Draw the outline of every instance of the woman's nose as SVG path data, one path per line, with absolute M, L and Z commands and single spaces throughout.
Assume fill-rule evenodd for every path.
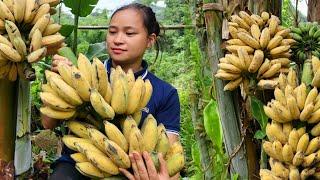
M 125 43 L 124 42 L 124 37 L 122 33 L 117 33 L 117 34 L 114 39 L 114 43 L 117 44 Z

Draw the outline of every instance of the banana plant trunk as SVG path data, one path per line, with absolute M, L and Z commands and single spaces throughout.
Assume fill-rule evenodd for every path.
M 307 20 L 310 21 L 315 21 L 320 22 L 320 4 L 319 0 L 309 0 L 307 1 L 308 3 L 308 9 Z
M 11 81 L 1 79 L 0 82 L 0 137 L 0 160 L 2 160 L 6 162 L 10 162 L 14 160 L 15 144 L 15 140 L 16 120 L 16 114 L 17 108 L 16 103 L 17 98 L 16 96 L 17 82 L 9 82 Z

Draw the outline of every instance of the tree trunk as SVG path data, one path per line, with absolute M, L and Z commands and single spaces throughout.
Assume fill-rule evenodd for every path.
M 320 22 L 320 4 L 319 0 L 308 0 L 308 9 L 307 20 L 310 21 L 315 21 Z
M 7 80 L 1 79 L 0 82 L 0 137 L 0 160 L 3 160 L 7 162 L 10 162 L 14 160 L 15 144 L 15 140 L 16 120 L 16 103 L 15 103 L 17 98 L 16 95 L 16 88 L 17 90 L 16 82 L 11 82 Z
M 248 168 L 248 164 L 246 156 L 246 152 L 244 147 L 242 143 L 242 137 L 240 131 L 241 128 L 239 115 L 236 109 L 237 109 L 238 103 L 234 99 L 234 92 L 227 92 L 223 91 L 223 89 L 225 82 L 219 79 L 214 78 L 214 83 L 219 110 L 219 113 L 221 120 L 224 137 L 224 142 L 227 153 L 230 158 L 232 158 L 230 166 L 230 173 L 233 174 L 238 173 L 241 179 L 249 179 Z M 217 11 L 210 10 L 204 12 L 207 34 L 207 53 L 213 75 L 217 72 L 217 65 L 219 61 L 219 58 L 223 56 L 223 53 L 221 48 L 222 38 L 222 13 Z M 211 0 L 205 0 L 204 3 L 219 3 L 219 1 Z

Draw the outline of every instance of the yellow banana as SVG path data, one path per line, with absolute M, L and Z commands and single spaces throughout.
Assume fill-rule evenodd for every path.
M 302 82 L 298 89 L 296 99 L 297 99 L 297 103 L 299 107 L 300 111 L 304 109 L 305 105 L 305 102 L 308 94 L 307 93 L 307 89 L 305 84 L 303 83 Z
M 246 44 L 239 39 L 231 39 L 225 42 L 229 45 L 233 45 L 246 46 Z
M 267 169 L 260 169 L 259 175 L 260 175 L 261 180 L 281 180 L 281 178 L 277 177 L 273 172 Z
M 175 154 L 168 159 L 166 160 L 168 172 L 170 177 L 171 177 L 175 175 L 179 172 L 181 171 L 184 166 L 185 162 L 185 158 L 183 154 L 182 153 L 178 153 L 176 154 Z
M 14 16 L 14 7 L 13 9 L 14 4 L 14 0 L 3 0 L 3 2 L 7 7 Z
M 46 14 L 44 15 L 37 20 L 37 21 L 32 28 L 29 34 L 29 38 L 31 38 L 33 34 L 36 29 L 40 29 L 39 30 L 42 34 L 49 23 L 50 19 L 50 14 Z
M 266 27 L 262 30 L 260 38 L 260 45 L 262 49 L 266 48 L 269 43 L 270 39 L 270 32 L 268 27 Z
M 21 23 L 24 19 L 26 5 L 26 1 L 24 0 L 13 0 L 13 13 L 15 17 L 16 22 Z
M 271 50 L 270 51 L 271 56 L 272 56 L 280 54 L 287 52 L 290 48 L 290 46 L 288 45 L 284 45 L 286 46 L 280 46 L 276 47 Z
M 117 166 L 121 168 L 125 168 L 126 169 L 131 167 L 131 163 L 128 155 L 122 150 L 120 146 L 119 146 L 111 140 L 105 139 L 104 144 L 105 142 L 105 146 L 106 152 L 107 154 L 110 158 Z
M 281 36 L 274 36 L 269 42 L 267 46 L 267 49 L 270 50 L 271 50 L 279 46 L 281 43 L 283 39 L 283 37 Z
M 19 62 L 23 60 L 21 56 L 18 52 L 19 51 L 17 51 L 11 47 L 5 44 L 1 43 L 0 44 L 0 54 L 4 57 L 14 62 Z
M 318 123 L 320 120 L 320 109 L 318 109 L 318 110 L 312 113 L 310 117 L 307 121 L 309 122 L 307 123 Z
M 230 34 L 233 40 L 234 39 L 238 39 L 237 32 L 238 32 L 237 28 L 232 26 L 228 26 L 228 29 Z
M 256 21 L 256 22 L 259 26 L 263 26 L 264 25 L 264 21 L 263 20 L 259 15 L 253 14 L 251 16 L 252 19 Z
M 58 71 L 63 80 L 70 86 L 74 88 L 73 86 L 72 79 L 72 67 L 64 63 L 59 63 L 57 66 Z
M 261 34 L 259 26 L 256 24 L 252 24 L 251 27 L 251 33 L 254 38 L 259 42 L 260 36 Z
M 286 144 L 283 146 L 282 152 L 283 160 L 286 162 L 291 163 L 293 159 L 294 155 L 292 149 L 292 147 L 290 145 Z
M 294 166 L 299 166 L 303 163 L 304 157 L 304 153 L 300 151 L 298 153 L 298 150 L 294 157 L 292 163 Z
M 275 34 L 276 30 L 277 27 L 279 22 L 277 20 L 273 15 L 269 20 L 270 20 L 269 23 L 270 35 L 273 36 Z
M 300 174 L 298 168 L 292 165 L 290 165 L 289 168 L 290 170 L 289 175 L 289 179 L 292 180 L 299 180 L 300 178 Z
M 266 22 L 268 21 L 270 16 L 269 13 L 264 11 L 264 12 L 261 13 L 261 17 L 265 23 Z
M 117 127 L 113 124 L 108 122 L 109 121 L 104 121 L 105 131 L 108 138 L 113 141 L 117 144 L 126 152 L 128 152 L 128 143 L 125 137 Z
M 156 119 L 151 115 L 153 114 L 149 114 L 144 121 L 142 126 L 141 131 L 143 135 L 145 148 L 146 151 L 151 152 L 153 151 L 157 143 L 158 138 L 157 133 L 157 123 Z
M 280 160 L 278 161 L 283 161 L 282 150 L 283 152 L 283 147 L 280 141 L 276 140 L 272 143 L 272 148 L 276 156 L 275 159 Z
M 70 149 L 75 150 L 73 151 L 77 151 L 77 147 L 76 149 L 75 144 L 77 142 L 81 142 L 90 144 L 92 143 L 89 139 L 81 138 L 76 137 L 72 135 L 64 135 L 62 138 L 62 142 Z
M 55 24 L 49 24 L 46 28 L 43 33 L 43 36 L 47 36 L 55 34 L 60 30 L 62 26 L 59 24 L 53 23 Z
M 74 116 L 76 111 L 58 111 L 53 109 L 49 107 L 41 107 L 40 110 L 41 113 L 51 118 L 56 119 L 68 119 Z
M 216 72 L 218 73 L 214 76 L 217 78 L 219 78 L 225 80 L 233 80 L 237 79 L 242 75 L 240 74 L 235 74 L 224 72 Z
M 121 125 L 122 123 L 121 127 L 122 125 L 122 132 L 124 135 L 128 143 L 129 143 L 130 133 L 132 129 L 132 128 L 137 127 L 137 125 L 135 121 L 132 117 L 133 116 L 128 115 L 126 119 L 122 120 Z
M 289 169 L 286 168 L 281 162 L 277 161 L 276 161 L 273 168 L 271 170 L 276 176 L 284 179 L 288 179 L 289 175 Z
M 91 87 L 92 83 L 92 79 L 91 74 L 95 72 L 93 70 L 92 72 L 91 64 L 89 60 L 84 54 L 80 53 L 79 53 L 78 57 L 78 61 L 77 62 L 78 68 L 81 73 L 88 82 Z M 97 89 L 99 88 L 97 87 L 93 87 Z
M 311 130 L 311 135 L 314 136 L 319 136 L 320 134 L 320 123 L 318 123 L 318 124 L 314 126 Z
M 142 111 L 139 111 L 135 112 L 132 116 L 135 121 L 137 125 L 139 125 L 142 117 Z
M 283 94 L 282 90 L 280 90 L 277 86 L 274 91 L 274 95 L 275 99 L 281 103 L 281 104 L 285 106 L 286 105 L 287 105 L 286 97 L 284 93 Z
M 75 107 L 67 103 L 62 99 L 58 96 L 54 94 L 47 92 L 40 92 L 40 98 L 43 103 L 51 108 L 55 110 L 62 111 L 75 111 Z
M 291 114 L 289 110 L 278 101 L 274 101 L 272 104 L 272 107 L 276 110 L 278 114 L 281 118 L 283 120 L 287 122 L 292 120 Z
M 13 22 L 15 21 L 15 19 L 12 13 L 5 3 L 2 1 L 0 1 L 0 13 L 1 11 L 0 15 L 0 19 L 5 20 L 9 20 Z
M 51 77 L 49 81 L 50 83 L 50 85 L 57 93 L 61 97 L 68 103 L 75 106 L 81 105 L 83 102 L 80 97 L 74 89 L 61 79 L 60 79 L 56 77 Z
M 239 14 L 240 17 L 250 26 L 257 24 L 256 23 L 254 19 L 252 19 L 248 13 L 244 11 L 240 11 Z
M 271 66 L 269 70 L 267 70 L 264 74 L 263 73 L 261 77 L 264 78 L 269 78 L 273 76 L 279 72 L 281 68 L 281 64 L 279 63 L 277 64 L 275 64 Z
M 142 134 L 140 130 L 136 127 L 136 126 L 132 128 L 130 132 L 129 143 L 129 153 L 131 153 L 135 151 L 141 153 L 145 151 L 146 149 L 145 145 L 145 141 Z
M 42 6 L 41 4 L 37 10 L 37 12 L 32 22 L 30 23 L 34 25 L 42 16 L 49 13 L 50 9 L 50 5 L 48 4 L 42 4 Z
M 88 132 L 88 128 L 90 127 L 92 128 L 93 126 L 87 123 L 82 122 L 78 121 L 68 121 L 67 124 L 68 127 L 71 131 L 73 133 L 79 137 L 88 139 L 89 137 Z
M 264 55 L 263 51 L 259 50 L 256 50 L 254 53 L 253 59 L 248 69 L 249 72 L 254 73 L 259 69 L 262 64 L 264 59 Z
M 59 34 L 53 34 L 55 35 L 44 36 L 42 39 L 42 46 L 53 47 L 63 43 L 65 38 L 65 37 Z
M 95 73 L 96 79 L 98 86 L 98 90 L 100 94 L 104 96 L 108 94 L 109 98 L 110 96 L 112 97 L 110 90 L 112 91 L 110 85 L 109 86 L 108 75 L 106 69 L 103 63 L 97 58 L 93 58 L 93 63 L 92 65 L 94 70 L 93 71 L 94 75 Z M 110 103 L 110 100 L 109 101 Z
M 115 115 L 115 111 L 113 109 L 104 99 L 96 89 L 91 89 L 90 94 L 90 100 L 91 104 L 97 113 L 103 117 L 109 119 L 113 119 Z
M 91 140 L 95 146 L 103 152 L 106 153 L 105 144 L 104 145 L 104 140 L 108 138 L 103 134 L 103 133 L 98 130 L 94 128 L 87 128 L 88 135 Z
M 42 92 L 45 92 L 53 94 L 57 96 L 59 95 L 53 90 L 49 84 L 42 84 L 41 87 Z
M 134 85 L 129 93 L 128 100 L 128 104 L 126 113 L 129 114 L 133 114 L 135 112 L 140 110 L 139 107 L 141 101 L 143 100 L 145 91 L 145 84 L 141 77 L 139 77 L 134 83 Z
M 13 40 L 13 44 L 15 48 L 21 56 L 24 61 L 26 54 L 27 56 L 27 50 L 26 45 L 22 38 L 21 37 L 17 37 Z
M 88 162 L 89 161 L 86 156 L 82 153 L 74 153 L 69 156 L 77 163 L 82 162 Z
M 230 82 L 228 83 L 224 86 L 224 91 L 228 91 L 227 90 L 231 91 L 237 88 L 242 82 L 243 78 L 241 77 L 237 79 L 232 81 L 228 81 Z
M 282 126 L 278 123 L 274 122 L 272 122 L 268 128 L 267 132 L 268 136 L 269 137 L 273 140 L 277 140 L 284 144 L 287 142 L 287 138 L 283 132 L 282 130 Z
M 241 18 L 237 15 L 232 15 L 231 17 L 231 21 L 238 24 L 241 28 L 243 28 L 247 30 L 250 29 L 250 26 Z
M 302 170 L 300 174 L 300 176 L 301 180 L 305 180 L 310 176 L 311 176 L 315 173 L 316 169 L 317 168 L 306 168 Z
M 316 137 L 312 139 L 309 143 L 305 153 L 307 155 L 311 155 L 309 154 L 316 152 L 314 151 L 318 150 L 318 148 L 320 144 L 320 137 Z
M 29 51 L 32 52 L 41 48 L 42 46 L 42 36 L 41 32 L 37 29 L 36 29 L 31 38 L 30 48 Z
M 107 91 L 105 95 L 104 96 L 105 101 L 109 104 L 111 103 L 112 94 L 112 90 L 111 85 L 108 81 L 107 90 Z
M 246 33 L 242 32 L 240 32 L 237 34 L 239 39 L 251 47 L 255 49 L 260 49 L 260 45 L 259 42 L 250 35 Z
M 126 112 L 128 103 L 128 85 L 125 74 L 119 74 L 119 78 L 115 80 L 112 85 L 112 92 L 111 105 L 114 110 L 117 114 L 123 114 Z
M 298 142 L 296 151 L 298 152 L 302 152 L 305 153 L 309 143 L 309 137 L 308 133 L 306 133 L 302 136 L 301 136 Z
M 315 87 L 308 93 L 308 97 L 307 95 L 305 102 L 305 106 L 311 103 L 314 104 L 315 101 L 318 94 L 318 91 L 316 87 Z
M 296 100 L 292 95 L 288 95 L 290 96 L 287 96 L 287 106 L 289 109 L 291 113 L 291 115 L 294 119 L 298 120 L 300 116 L 300 113 L 299 108 L 297 104 Z
M 315 106 L 311 103 L 309 104 L 306 106 L 305 106 L 300 115 L 300 120 L 303 121 L 307 121 L 310 117 L 313 111 L 314 107 Z
M 314 74 L 316 74 L 316 71 L 317 73 L 319 66 L 320 68 L 320 61 L 318 57 L 314 56 L 313 55 L 311 59 L 312 63 L 312 69 Z
M 97 148 L 94 144 L 80 141 L 81 142 L 77 141 L 75 142 L 74 143 L 74 144 L 78 152 L 80 152 L 84 154 L 87 152 L 85 151 L 90 151 L 98 153 L 102 155 L 104 155 L 104 153 Z
M 302 166 L 305 167 L 309 167 L 314 164 L 317 160 L 317 153 L 313 153 L 309 155 L 304 157 L 303 163 Z
M 162 153 L 165 158 L 167 152 L 168 152 L 170 145 L 169 139 L 165 130 L 166 129 L 163 129 L 159 128 L 160 124 L 158 127 L 158 132 L 157 130 L 158 136 L 158 140 L 157 144 L 155 148 L 155 151 L 159 153 Z M 164 127 L 163 124 L 162 126 Z
M 290 66 L 290 62 L 292 62 L 287 58 L 279 58 L 275 59 L 272 59 L 271 63 L 270 61 L 271 65 L 278 63 L 282 64 L 281 65 L 281 67 L 286 67 Z M 292 86 L 295 87 L 297 86 Z
M 264 141 L 262 145 L 262 147 L 266 153 L 266 154 L 272 158 L 276 158 L 277 160 L 277 156 L 275 152 L 274 153 L 273 145 L 272 143 L 268 141 Z
M 86 78 L 85 77 L 76 67 L 72 67 L 72 86 L 76 90 L 78 94 L 81 98 L 82 100 L 87 102 L 90 101 L 90 85 Z
M 169 150 L 168 150 L 166 155 L 165 158 L 167 160 L 173 156 L 174 155 L 179 153 L 183 154 L 184 152 L 183 148 L 180 142 L 178 141 L 170 145 Z
M 257 77 L 259 77 L 263 74 L 270 69 L 271 64 L 269 59 L 266 58 L 262 65 L 260 66 L 258 72 Z
M 85 151 L 85 154 L 86 156 L 90 161 L 93 164 L 98 168 L 103 171 L 109 174 L 115 175 L 119 174 L 119 172 L 118 168 L 111 160 L 111 159 L 106 156 L 107 155 L 102 154 L 92 151 Z
M 34 63 L 39 61 L 44 58 L 47 52 L 47 48 L 46 47 L 42 47 L 44 48 L 41 48 L 30 53 L 27 57 L 28 62 L 30 63 Z
M 6 44 L 7 45 L 11 47 L 13 47 L 12 43 L 5 37 L 2 35 L 0 35 L 0 43 Z
M 289 35 L 290 31 L 290 29 L 289 28 L 285 28 L 285 29 L 279 31 L 274 35 L 277 36 L 283 36 L 281 37 L 285 38 Z
M 264 106 L 264 111 L 269 118 L 275 121 L 279 122 L 283 122 L 279 116 L 276 110 L 271 107 L 267 106 Z
M 129 93 L 134 85 L 135 81 L 135 77 L 133 72 L 131 68 L 127 71 L 126 75 L 127 75 L 128 87 Z
M 39 7 L 38 3 L 36 3 L 36 0 L 26 0 L 26 4 L 24 18 L 24 23 L 28 24 L 32 22 L 37 13 L 37 10 Z

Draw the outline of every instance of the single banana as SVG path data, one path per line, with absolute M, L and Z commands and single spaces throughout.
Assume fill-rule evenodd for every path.
M 279 63 L 273 65 L 264 73 L 263 73 L 261 77 L 264 78 L 270 78 L 276 74 L 279 73 L 279 72 L 281 68 L 281 64 Z
M 48 48 L 45 47 L 41 48 L 30 53 L 27 57 L 28 62 L 30 63 L 34 63 L 39 61 L 45 57 L 47 50 L 47 49 Z
M 92 151 L 85 151 L 85 154 L 86 156 L 90 161 L 92 163 L 98 168 L 103 171 L 109 174 L 115 175 L 119 174 L 119 172 L 118 168 L 111 160 L 111 159 L 106 156 L 107 155 L 102 154 Z
M 87 128 L 87 130 L 89 137 L 95 146 L 103 152 L 106 153 L 104 141 L 104 139 L 107 139 L 106 135 L 105 135 L 101 132 L 98 130 L 94 128 Z
M 62 142 L 70 149 L 75 150 L 73 151 L 78 151 L 75 145 L 76 142 L 81 142 L 89 144 L 92 144 L 92 142 L 88 139 L 76 137 L 72 135 L 64 135 L 62 138 Z
M 153 151 L 156 145 L 158 140 L 157 131 L 157 123 L 156 119 L 151 115 L 153 114 L 149 114 L 144 121 L 142 126 L 141 131 L 143 135 L 145 148 L 146 151 L 151 152 Z
M 90 94 L 90 100 L 91 104 L 97 113 L 103 117 L 109 119 L 113 119 L 115 115 L 115 111 L 113 109 L 104 99 L 96 89 L 91 89 Z
M 135 151 L 141 153 L 145 151 L 146 150 L 145 147 L 145 142 L 142 134 L 140 130 L 136 127 L 136 126 L 132 128 L 130 132 L 129 143 L 129 153 L 131 153 Z
M 43 33 L 43 36 L 47 36 L 55 34 L 60 30 L 62 26 L 59 24 L 53 23 L 55 24 L 49 24 L 46 28 Z
M 28 24 L 32 22 L 37 13 L 37 11 L 39 7 L 38 3 L 36 3 L 36 0 L 26 0 L 26 4 L 24 18 L 24 23 Z
M 185 158 L 183 154 L 182 153 L 178 153 L 171 156 L 171 157 L 166 160 L 168 172 L 170 177 L 174 176 L 175 175 L 183 169 L 185 162 Z
M 17 23 L 21 23 L 24 19 L 26 4 L 26 0 L 13 0 L 13 13 L 15 17 L 15 19 Z
M 86 156 L 82 153 L 74 153 L 69 156 L 77 163 L 84 162 L 88 162 L 89 161 Z
M 147 106 L 148 103 L 151 98 L 153 91 L 152 83 L 151 83 L 149 79 L 146 79 L 144 85 L 145 83 L 145 92 L 143 98 L 143 99 L 140 103 L 139 107 L 141 107 L 138 109 L 141 109 Z
M 62 99 L 58 96 L 54 94 L 47 92 L 40 92 L 40 98 L 43 103 L 47 106 L 48 106 L 53 109 L 59 111 L 75 111 L 75 107 L 67 103 Z
M 65 37 L 59 34 L 53 34 L 55 35 L 44 36 L 42 39 L 42 46 L 52 47 L 57 46 L 60 44 L 62 44 L 64 41 Z
M 74 116 L 76 111 L 58 111 L 53 109 L 49 107 L 41 107 L 40 110 L 41 113 L 51 118 L 56 119 L 68 119 Z
M 129 114 L 133 114 L 134 112 L 139 111 L 139 106 L 141 101 L 143 100 L 145 91 L 145 86 L 144 82 L 140 76 L 134 83 L 134 85 L 129 93 L 128 100 L 128 104 L 126 113 Z
M 6 44 L 7 45 L 11 47 L 13 47 L 12 43 L 5 37 L 2 35 L 0 35 L 0 43 Z
M 14 15 L 12 13 L 5 3 L 2 1 L 0 1 L 0 19 L 5 20 L 9 20 L 13 22 L 15 21 Z
M 178 141 L 176 142 L 175 142 L 172 144 L 170 146 L 169 150 L 168 150 L 166 155 L 165 158 L 167 160 L 176 154 L 180 153 L 183 154 L 184 154 L 184 151 L 182 146 L 180 142 Z
M 296 97 L 298 106 L 299 106 L 300 111 L 302 111 L 304 109 L 306 100 L 308 94 L 307 92 L 307 88 L 305 84 L 303 83 L 301 83 L 297 92 L 297 96 Z
M 112 92 L 111 105 L 114 110 L 117 114 L 121 114 L 125 113 L 127 109 L 128 99 L 128 85 L 125 74 L 119 74 L 119 78 L 114 81 L 112 85 Z
M 72 79 L 72 67 L 64 63 L 59 63 L 57 66 L 58 71 L 63 80 L 70 86 L 74 88 L 73 86 Z
M 7 59 L 8 59 L 14 62 L 18 62 L 22 61 L 22 57 L 21 56 L 18 52 L 19 51 L 17 51 L 11 47 L 5 44 L 1 43 L 0 44 L 0 54 Z
M 127 116 L 127 118 L 122 120 L 121 124 L 122 128 L 122 132 L 124 135 L 127 141 L 128 143 L 129 141 L 131 129 L 132 131 L 132 128 L 137 127 L 137 125 L 135 121 L 132 117 L 133 116 L 128 115 L 130 116 Z
M 50 85 L 57 93 L 61 97 L 68 103 L 75 106 L 81 105 L 83 102 L 80 97 L 74 89 L 61 79 L 58 78 L 53 76 L 54 77 L 51 77 L 49 81 L 50 83 Z
M 42 4 L 42 6 L 41 4 L 37 10 L 37 12 L 32 22 L 30 23 L 33 25 L 44 15 L 49 13 L 50 9 L 50 5 L 48 4 Z
M 50 14 L 46 14 L 44 15 L 37 20 L 37 21 L 32 28 L 29 34 L 29 38 L 31 38 L 33 34 L 36 29 L 39 29 L 40 32 L 43 33 L 49 23 L 50 19 Z
M 93 73 L 95 73 L 96 79 L 98 85 L 98 89 L 99 93 L 105 97 L 108 94 L 112 95 L 110 91 L 110 90 L 112 91 L 109 83 L 108 76 L 106 69 L 103 63 L 97 58 L 93 58 L 93 64 L 92 64 L 94 71 L 93 69 Z M 110 103 L 110 100 L 109 101 Z
M 268 27 L 266 27 L 262 30 L 260 38 L 260 45 L 262 49 L 266 48 L 269 43 L 270 39 L 270 32 Z
M 128 88 L 129 93 L 134 85 L 135 81 L 135 77 L 133 72 L 131 68 L 127 71 L 126 76 L 127 74 Z
M 71 69 L 72 69 L 72 87 L 76 90 L 78 94 L 81 98 L 82 100 L 87 102 L 90 101 L 90 85 L 86 78 L 85 77 L 77 68 L 73 66 Z
M 109 121 L 104 121 L 105 131 L 108 138 L 113 141 L 117 144 L 126 152 L 128 152 L 129 146 L 128 148 L 128 143 L 125 137 L 117 127 L 113 124 L 108 122 Z
M 142 116 L 142 111 L 138 111 L 136 112 L 132 115 L 132 116 L 138 126 L 139 126 Z
M 68 127 L 71 131 L 73 133 L 79 137 L 88 139 L 89 137 L 88 132 L 88 128 L 93 128 L 93 126 L 87 123 L 82 122 L 78 121 L 68 121 L 67 124 Z
M 306 155 L 310 155 L 310 154 L 315 152 L 318 148 L 320 144 L 320 137 L 316 137 L 312 139 L 309 143 L 305 153 Z
M 111 85 L 108 81 L 107 90 L 107 91 L 105 95 L 104 96 L 105 101 L 109 104 L 111 103 L 112 94 L 112 90 Z
M 119 146 L 114 142 L 110 140 L 106 139 L 105 138 L 104 144 L 105 142 L 105 146 L 106 152 L 107 154 L 110 158 L 117 166 L 121 168 L 125 168 L 126 169 L 131 167 L 131 163 L 128 155 L 122 150 L 120 146 Z
M 29 51 L 32 52 L 41 48 L 42 46 L 42 35 L 41 33 L 37 28 L 31 38 L 30 48 Z
M 164 126 L 162 124 L 163 128 L 160 128 L 159 127 L 159 126 L 161 127 L 161 125 L 159 125 L 158 124 L 158 129 L 157 134 L 158 132 L 158 140 L 157 144 L 155 148 L 156 152 L 161 153 L 162 153 L 165 158 L 167 152 L 168 152 L 170 145 L 169 139 L 165 130 Z
M 91 64 L 89 60 L 84 54 L 80 53 L 79 53 L 78 57 L 78 61 L 77 62 L 78 68 L 81 73 L 88 82 L 90 86 L 92 85 L 91 74 L 95 71 L 92 71 Z M 97 87 L 93 87 L 96 88 L 97 90 Z
M 283 160 L 286 162 L 291 163 L 293 159 L 294 155 L 292 149 L 292 148 L 289 144 L 285 144 L 283 147 L 282 152 Z
M 309 142 L 309 137 L 308 133 L 306 133 L 301 137 L 300 138 L 298 142 L 296 151 L 298 152 L 302 152 L 305 153 L 307 149 Z

